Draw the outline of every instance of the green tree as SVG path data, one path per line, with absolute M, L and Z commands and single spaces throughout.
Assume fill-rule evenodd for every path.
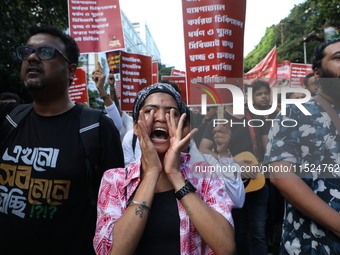
M 310 14 L 307 24 L 307 28 L 312 31 L 322 34 L 323 32 L 323 26 L 326 25 L 334 26 L 339 28 L 340 22 L 340 5 L 338 0 L 309 0 L 302 4 L 304 8 L 306 13 Z
M 322 41 L 324 39 L 323 30 L 323 25 L 331 25 L 336 27 L 340 27 L 340 6 L 338 1 L 332 0 L 307 0 L 305 2 L 295 6 L 287 17 L 283 17 L 280 23 L 267 28 L 267 29 L 259 44 L 256 46 L 254 50 L 247 55 L 244 60 L 244 72 L 247 72 L 263 59 L 273 46 L 277 45 L 277 52 L 278 62 L 286 60 L 293 62 L 302 63 L 304 62 L 304 40 L 307 39 L 306 45 L 306 57 L 307 63 L 310 63 L 314 50 Z
M 0 7 L 0 78 L 0 92 L 8 91 L 16 93 L 19 95 L 23 102 L 31 102 L 32 100 L 30 96 L 25 89 L 20 80 L 20 71 L 21 61 L 16 58 L 15 51 L 15 47 L 26 44 L 26 31 L 28 26 L 35 23 L 45 23 L 55 25 L 63 29 L 67 29 L 68 25 L 67 8 L 67 1 L 63 0 L 56 0 L 52 1 L 42 0 L 2 0 Z
M 169 67 L 166 67 L 164 64 L 158 63 L 158 80 L 160 81 L 162 76 L 170 76 L 172 68 L 174 68 L 173 66 Z
M 255 49 L 248 54 L 245 59 L 244 64 L 244 72 L 247 72 L 257 65 L 270 51 L 277 43 L 278 33 L 276 30 L 274 26 L 267 28 L 265 34 L 258 45 L 256 45 Z

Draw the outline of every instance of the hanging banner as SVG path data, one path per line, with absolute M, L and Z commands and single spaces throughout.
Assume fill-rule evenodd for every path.
M 220 84 L 228 84 L 238 86 L 242 91 L 243 85 L 243 47 L 246 0 L 240 0 L 236 1 L 228 0 L 204 0 L 198 1 L 186 0 L 182 0 L 185 48 L 186 56 L 186 70 L 188 94 L 188 105 L 202 105 L 202 99 L 204 95 L 207 99 L 207 104 L 223 104 L 232 102 L 232 96 L 229 90 L 224 88 L 215 88 Z
M 68 11 L 70 35 L 74 38 L 78 45 L 81 53 L 92 53 L 105 52 L 125 48 L 121 17 L 119 2 L 119 0 L 99 0 L 93 1 L 81 0 L 83 1 L 68 0 Z
M 161 79 L 164 80 L 168 80 L 177 84 L 179 87 L 181 91 L 181 97 L 185 104 L 187 104 L 187 96 L 186 81 L 186 77 L 182 76 L 161 76 Z
M 290 85 L 290 66 L 291 62 L 289 61 L 282 61 L 284 62 L 277 63 L 277 86 L 280 87 L 289 87 Z
M 186 73 L 183 71 L 182 71 L 172 68 L 170 76 L 186 76 Z
M 69 88 L 69 94 L 72 101 L 79 103 L 84 103 L 88 105 L 89 105 L 88 90 L 86 80 L 86 69 L 84 68 L 77 68 L 73 81 L 70 87 Z
M 312 69 L 312 65 L 310 64 L 305 64 L 291 63 L 290 70 L 290 87 L 303 87 L 305 86 L 303 81 L 306 75 L 313 72 Z
M 274 46 L 272 50 L 267 54 L 265 58 L 252 69 L 244 75 L 244 83 L 248 85 L 250 85 L 254 82 L 259 79 L 268 81 L 270 85 L 271 88 L 277 86 L 277 61 L 276 46 Z
M 120 66 L 121 88 L 121 110 L 126 111 L 132 111 L 135 98 L 138 92 L 145 87 L 152 84 L 152 57 L 134 53 L 128 53 L 120 50 Z
M 157 83 L 158 81 L 158 74 L 159 76 L 158 71 L 158 62 L 152 62 L 152 84 Z

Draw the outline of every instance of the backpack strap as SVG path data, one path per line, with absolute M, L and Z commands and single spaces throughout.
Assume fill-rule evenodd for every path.
M 92 205 L 96 205 L 99 187 L 101 178 L 100 169 L 101 169 L 100 164 L 100 120 L 102 113 L 101 111 L 84 106 L 79 117 L 79 132 L 81 139 L 84 151 L 86 158 L 86 168 L 89 184 L 89 194 Z
M 7 114 L 5 118 L 2 122 L 0 126 L 0 132 L 3 136 L 1 142 L 7 140 L 13 131 L 17 128 L 19 124 L 25 116 L 29 114 L 29 113 L 33 108 L 33 104 L 19 104 L 8 114 Z
M 92 109 L 84 106 L 79 117 L 79 131 L 83 147 L 84 153 L 86 157 L 86 167 L 89 183 L 89 192 L 91 203 L 96 204 L 97 198 L 97 192 L 99 188 L 101 177 L 99 169 L 100 169 L 100 134 L 99 130 L 100 124 L 100 118 L 103 113 L 99 110 Z M 6 117 L 2 122 L 0 126 L 0 133 L 4 135 L 1 141 L 6 141 L 12 132 L 17 128 L 19 124 L 24 118 L 33 108 L 33 104 L 20 104 L 13 109 Z

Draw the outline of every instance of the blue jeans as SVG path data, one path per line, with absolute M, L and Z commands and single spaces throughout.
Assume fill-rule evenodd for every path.
M 257 191 L 247 193 L 246 195 L 245 202 L 243 207 L 239 209 L 233 209 L 232 213 L 235 225 L 235 239 L 237 255 L 267 255 L 268 251 L 268 246 L 266 236 L 266 230 L 267 208 L 269 193 L 268 187 L 266 184 L 263 188 Z

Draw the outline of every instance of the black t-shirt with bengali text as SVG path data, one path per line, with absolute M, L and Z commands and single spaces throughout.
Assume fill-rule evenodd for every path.
M 79 134 L 79 116 L 82 106 L 77 105 L 70 110 L 60 115 L 47 117 L 36 114 L 34 110 L 23 120 L 7 141 L 1 144 L 0 151 L 0 248 L 0 254 L 8 255 L 25 254 L 44 255 L 49 254 L 85 254 L 94 254 L 92 241 L 96 222 L 96 206 L 91 204 L 89 193 L 89 182 L 85 164 L 85 157 Z M 124 163 L 118 131 L 110 119 L 103 115 L 100 126 L 102 151 L 101 158 L 102 168 L 101 173 L 110 168 L 123 167 Z M 12 104 L 0 104 L 0 122 L 4 119 L 5 115 L 13 108 Z

